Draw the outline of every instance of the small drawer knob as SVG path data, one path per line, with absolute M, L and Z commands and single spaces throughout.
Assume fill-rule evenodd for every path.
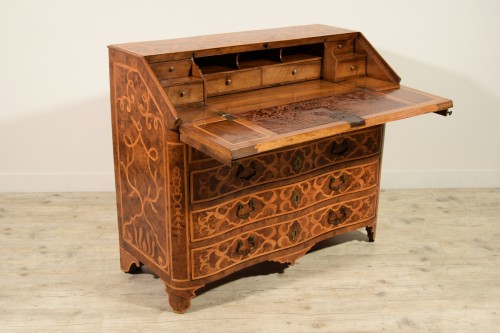
M 350 69 L 352 71 L 354 71 L 356 69 L 355 66 L 351 66 Z
M 171 66 L 173 67 L 171 67 L 167 70 L 170 72 L 174 72 L 175 71 L 175 67 Z
M 187 92 L 184 90 L 180 92 L 179 95 L 181 97 L 182 97 L 186 96 Z
M 226 86 L 230 86 L 232 84 L 232 80 L 230 79 L 226 79 L 225 84 Z
M 343 48 L 343 44 L 340 43 L 337 45 L 338 49 L 342 49 Z
M 291 73 L 292 75 L 296 75 L 297 73 L 297 69 L 293 69 Z

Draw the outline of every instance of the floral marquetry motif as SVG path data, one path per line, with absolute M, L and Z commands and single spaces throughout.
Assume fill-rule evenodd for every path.
M 317 141 L 310 144 L 301 146 L 272 153 L 264 153 L 251 158 L 243 159 L 233 166 L 219 166 L 207 169 L 192 171 L 191 176 L 192 182 L 191 189 L 192 203 L 202 202 L 241 190 L 255 185 L 288 178 L 312 171 L 325 166 L 362 157 L 371 156 L 379 152 L 381 148 L 381 127 L 375 127 L 339 136 Z M 242 177 L 242 167 L 248 176 Z
M 128 273 L 146 267 L 164 282 L 173 311 L 180 313 L 188 310 L 196 291 L 237 271 L 267 261 L 293 263 L 316 244 L 330 237 L 365 228 L 367 232 L 366 245 L 375 239 L 384 131 L 385 123 L 427 113 L 450 114 L 451 100 L 398 85 L 400 78 L 360 32 L 321 25 L 310 25 L 248 32 L 116 45 L 109 45 L 113 145 L 121 269 Z
M 368 189 L 377 185 L 378 181 L 378 160 L 359 166 L 354 166 L 328 172 L 299 183 L 292 184 L 274 189 L 254 193 L 248 196 L 244 196 L 207 209 L 191 213 L 192 233 L 192 240 L 194 241 L 212 237 L 221 233 L 229 231 L 257 221 L 275 216 L 293 212 L 341 195 Z
M 116 97 L 114 102 L 116 121 L 120 125 L 115 134 L 118 138 L 117 157 L 119 167 L 120 191 L 120 196 L 122 211 L 122 219 L 121 224 L 123 241 L 134 247 L 149 258 L 159 266 L 168 271 L 169 265 L 166 250 L 166 229 L 164 217 L 166 216 L 166 183 L 165 170 L 166 162 L 163 152 L 165 141 L 163 118 L 144 81 L 139 72 L 124 65 L 116 64 L 114 70 L 115 81 L 124 84 L 116 84 Z
M 367 220 L 375 216 L 376 192 L 368 196 L 324 207 L 313 212 L 282 223 L 257 229 L 228 239 L 222 242 L 202 248 L 192 250 L 193 261 L 193 278 L 195 279 L 211 275 L 244 261 L 260 256 L 297 245 L 332 230 Z

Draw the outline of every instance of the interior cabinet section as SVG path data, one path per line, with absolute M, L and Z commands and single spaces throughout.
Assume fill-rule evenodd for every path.
M 321 63 L 319 59 L 315 61 L 313 61 L 294 63 L 288 63 L 277 66 L 267 67 L 262 69 L 262 85 L 268 85 L 286 83 L 296 81 L 301 81 L 311 79 L 319 79 L 321 75 Z
M 205 75 L 206 89 L 207 96 L 210 96 L 239 91 L 244 90 L 258 88 L 261 84 L 261 69 L 248 69 L 246 70 L 238 70 L 218 73 L 214 73 Z
M 159 80 L 169 79 L 188 76 L 190 74 L 191 66 L 191 60 L 187 59 L 188 60 L 171 61 L 152 63 L 150 65 L 154 73 Z
M 321 78 L 321 62 L 324 46 L 320 43 L 303 45 L 236 53 L 194 58 L 195 66 L 200 70 L 205 82 L 205 92 L 207 97 L 277 85 Z

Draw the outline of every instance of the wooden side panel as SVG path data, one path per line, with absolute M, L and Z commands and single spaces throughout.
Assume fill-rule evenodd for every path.
M 363 35 L 364 34 L 359 33 L 359 35 L 355 42 L 355 52 L 365 53 L 367 57 L 366 73 L 368 77 L 388 81 L 394 83 L 399 83 L 401 79 L 397 74 L 381 56 Z
M 167 210 L 167 177 L 165 172 L 168 162 L 164 154 L 168 133 L 167 124 L 168 118 L 148 87 L 148 83 L 139 67 L 140 61 L 110 51 L 111 93 L 111 101 L 116 184 L 120 240 L 121 247 L 126 249 L 129 254 L 148 264 L 161 274 L 162 278 L 167 279 L 171 268 L 168 238 Z

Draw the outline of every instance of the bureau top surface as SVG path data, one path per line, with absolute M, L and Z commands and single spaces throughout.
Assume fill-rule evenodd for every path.
M 109 47 L 129 52 L 141 56 L 145 56 L 151 61 L 157 60 L 161 62 L 160 56 L 167 54 L 178 54 L 178 58 L 187 57 L 192 53 L 205 55 L 217 53 L 217 50 L 228 48 L 236 49 L 242 46 L 251 47 L 253 45 L 255 49 L 262 49 L 265 42 L 269 48 L 279 46 L 279 42 L 289 42 L 295 40 L 303 41 L 309 39 L 313 40 L 332 36 L 353 33 L 353 31 L 346 29 L 324 25 L 315 24 L 317 25 L 308 25 L 240 32 L 217 34 L 213 35 L 192 37 L 163 40 L 129 43 L 110 45 Z

